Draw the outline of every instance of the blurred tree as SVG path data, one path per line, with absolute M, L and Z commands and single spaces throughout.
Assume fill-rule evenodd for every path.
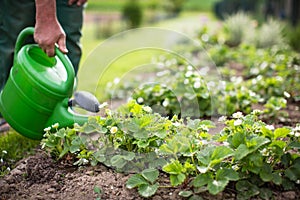
M 124 5 L 123 9 L 122 14 L 127 24 L 127 27 L 130 28 L 136 28 L 140 26 L 142 22 L 143 15 L 143 11 L 141 5 L 140 5 L 138 0 L 128 0 L 126 4 Z
M 164 6 L 166 11 L 172 16 L 176 16 L 182 11 L 184 4 L 187 1 L 185 0 L 166 0 L 168 1 L 164 2 Z

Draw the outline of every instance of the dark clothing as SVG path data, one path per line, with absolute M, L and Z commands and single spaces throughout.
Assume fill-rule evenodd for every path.
M 35 0 L 20 0 L 16 1 L 12 0 L 0 0 L 0 91 L 3 89 L 4 85 L 8 78 L 10 69 L 13 64 L 13 56 L 16 39 L 21 30 L 28 26 L 34 27 L 35 23 Z M 78 7 L 77 5 L 68 6 L 68 0 L 56 0 L 57 13 L 57 17 L 67 36 L 66 45 L 69 51 L 67 55 L 70 59 L 74 67 L 75 73 L 77 73 L 80 60 L 81 56 L 81 47 L 80 45 L 81 31 L 83 20 L 83 6 Z M 31 38 L 31 43 L 33 40 Z

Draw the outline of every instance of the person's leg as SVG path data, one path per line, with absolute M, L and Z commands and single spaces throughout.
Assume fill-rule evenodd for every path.
M 13 64 L 13 56 L 16 39 L 21 30 L 29 26 L 34 26 L 35 22 L 35 0 L 20 0 L 16 1 L 8 0 L 1 0 L 0 3 L 0 90 L 2 90 L 9 75 L 9 71 Z
M 83 11 L 84 7 L 82 6 L 73 5 L 69 6 L 67 2 L 69 1 L 67 0 L 57 0 L 57 15 L 58 19 L 64 30 L 67 38 L 66 43 L 69 53 L 67 54 L 71 61 L 73 65 L 76 75 L 77 73 L 81 57 L 81 50 L 80 39 L 82 35 L 81 32 L 83 20 Z

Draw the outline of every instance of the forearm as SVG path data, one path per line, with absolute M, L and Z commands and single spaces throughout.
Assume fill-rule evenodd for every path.
M 57 21 L 56 12 L 56 0 L 35 0 L 36 8 L 36 23 L 52 23 L 55 21 Z

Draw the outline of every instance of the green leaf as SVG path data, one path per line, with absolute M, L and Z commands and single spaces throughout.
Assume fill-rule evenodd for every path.
M 259 196 L 263 199 L 267 199 L 265 200 L 271 199 L 273 194 L 271 190 L 267 188 L 260 188 L 259 191 Z
M 284 141 L 278 140 L 273 141 L 270 145 L 270 147 L 275 146 L 279 147 L 280 149 L 284 149 L 287 145 L 288 144 Z
M 284 128 L 277 128 L 274 132 L 274 138 L 276 139 L 280 137 L 282 138 L 287 136 L 291 131 L 290 129 Z
M 211 157 L 214 151 L 215 147 L 216 146 L 207 146 L 207 147 L 197 153 L 197 159 L 206 166 L 210 166 L 209 165 L 211 161 Z
M 168 164 L 163 167 L 163 171 L 164 171 L 170 174 L 180 174 L 183 170 L 184 169 L 181 163 L 177 160 L 173 160 L 172 162 Z
M 232 145 L 236 148 L 240 146 L 240 145 L 245 143 L 245 134 L 242 132 L 237 132 L 232 136 L 231 141 Z
M 274 135 L 272 131 L 264 126 L 260 128 L 262 129 L 261 130 L 263 134 L 263 135 L 269 138 L 273 138 L 273 134 Z
M 272 167 L 270 165 L 266 164 L 265 164 L 261 167 L 260 174 L 259 172 L 260 177 L 264 182 L 268 182 L 273 180 Z
M 157 183 L 153 185 L 146 184 L 140 185 L 138 188 L 138 192 L 141 196 L 146 197 L 146 198 L 151 196 L 155 194 L 159 186 L 159 184 Z
M 127 188 L 130 189 L 143 185 L 148 185 L 148 182 L 139 174 L 135 174 L 133 175 L 127 180 L 126 185 Z
M 236 160 L 240 160 L 245 157 L 250 153 L 250 151 L 245 144 L 241 144 L 236 150 L 235 155 Z
M 201 187 L 207 184 L 209 184 L 207 183 L 213 181 L 213 179 L 210 173 L 204 173 L 206 174 L 201 174 L 197 175 L 195 179 L 192 182 L 193 186 L 196 187 Z
M 114 166 L 118 168 L 122 168 L 126 165 L 127 161 L 124 159 L 122 155 L 116 155 L 112 157 L 110 161 L 111 161 L 112 166 Z
M 246 180 L 241 180 L 236 183 L 236 187 L 237 191 L 239 191 L 238 195 L 238 199 L 251 199 L 249 198 L 259 194 L 259 188 L 255 185 Z
M 300 142 L 298 141 L 294 141 L 290 143 L 289 146 L 291 148 L 298 149 L 299 151 L 300 147 Z
M 102 192 L 101 188 L 99 186 L 95 186 L 94 188 L 94 192 L 97 194 L 101 194 Z
M 298 181 L 296 180 L 300 179 L 300 162 L 296 162 L 295 164 L 291 166 L 287 169 L 286 168 L 285 175 L 286 176 L 291 180 L 294 181 Z M 297 160 L 296 158 L 296 161 L 300 161 L 300 156 Z
M 239 180 L 239 174 L 237 172 L 230 168 L 223 168 L 218 170 L 217 169 L 216 175 L 216 179 L 218 180 L 222 180 L 235 181 Z
M 156 181 L 159 175 L 159 171 L 156 169 L 146 169 L 142 171 L 141 175 L 152 184 Z
M 132 161 L 135 157 L 135 153 L 133 152 L 127 152 L 127 153 L 125 156 L 124 154 L 122 158 L 125 160 L 130 161 Z
M 218 194 L 219 192 L 223 191 L 229 182 L 228 180 L 215 180 L 208 182 L 208 186 L 207 186 L 209 193 L 213 194 L 214 195 Z
M 179 192 L 179 196 L 186 197 L 186 198 L 191 196 L 192 194 L 193 196 L 193 192 L 189 190 L 187 191 L 181 191 Z
M 217 146 L 212 154 L 210 164 L 210 166 L 219 163 L 224 160 L 224 159 L 229 157 L 233 155 L 234 154 L 232 149 L 228 147 L 224 146 Z
M 186 177 L 186 175 L 182 173 L 178 173 L 180 174 L 171 174 L 170 177 L 170 181 L 172 186 L 176 186 L 181 184 L 185 181 Z
M 276 172 L 272 174 L 273 176 L 272 181 L 273 179 L 273 183 L 275 183 L 277 185 L 281 185 L 282 183 L 282 177 L 280 173 L 278 172 Z
M 260 147 L 270 142 L 270 140 L 269 139 L 262 136 L 257 136 L 259 137 L 255 137 L 250 140 L 250 144 L 252 144 L 248 146 L 247 144 L 248 147 L 251 151 L 252 152 L 256 150 Z

